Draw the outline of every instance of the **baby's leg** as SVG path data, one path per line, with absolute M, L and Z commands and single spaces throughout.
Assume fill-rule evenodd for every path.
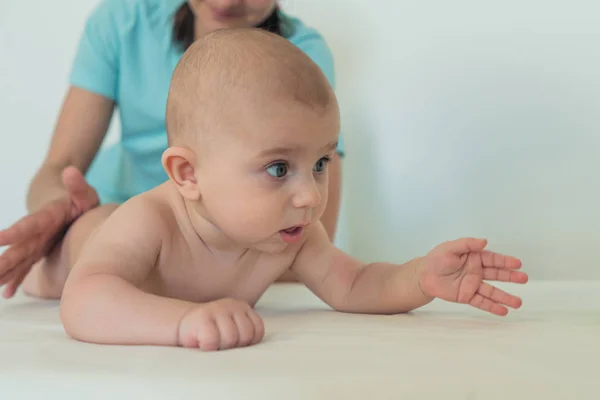
M 52 299 L 57 299 L 61 297 L 62 291 L 70 270 L 77 259 L 84 244 L 97 227 L 101 225 L 116 208 L 117 204 L 107 204 L 93 209 L 85 213 L 70 226 L 62 241 L 58 243 L 49 255 L 35 264 L 23 282 L 22 287 L 24 293 L 34 297 Z

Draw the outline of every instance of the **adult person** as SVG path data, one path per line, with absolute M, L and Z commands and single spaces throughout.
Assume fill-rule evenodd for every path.
M 161 154 L 167 147 L 165 120 L 165 106 L 172 72 L 185 50 L 197 39 L 215 30 L 240 27 L 258 27 L 285 37 L 308 55 L 322 70 L 334 88 L 335 84 L 333 59 L 330 49 L 321 34 L 300 20 L 285 13 L 274 0 L 102 0 L 88 18 L 73 63 L 68 87 L 46 157 L 31 182 L 27 197 L 28 215 L 0 233 L 0 246 L 10 246 L 0 257 L 0 285 L 6 285 L 3 296 L 12 297 L 22 282 L 27 293 L 27 287 L 40 283 L 26 278 L 31 268 L 45 268 L 44 257 L 60 257 L 62 239 L 74 220 L 93 209 L 98 218 L 105 218 L 119 204 L 166 181 L 167 176 L 161 164 Z M 330 238 L 334 239 L 340 200 L 341 162 L 344 141 L 340 140 L 336 153 L 330 165 L 328 205 L 321 220 Z M 120 141 L 111 147 L 100 148 L 116 109 L 120 115 L 121 131 Z M 280 280 L 294 280 L 293 276 L 286 274 Z M 49 270 L 42 273 L 52 275 L 54 271 Z M 44 293 L 43 289 L 37 288 L 36 293 Z

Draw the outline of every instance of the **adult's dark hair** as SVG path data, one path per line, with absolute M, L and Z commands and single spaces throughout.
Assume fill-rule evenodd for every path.
M 194 30 L 195 24 L 195 18 L 187 0 L 180 7 L 175 14 L 173 30 L 173 37 L 176 42 L 183 46 L 184 50 L 188 48 L 195 40 L 195 34 Z M 281 35 L 281 20 L 279 16 L 279 10 L 277 6 L 267 19 L 257 26 L 255 27 L 267 30 L 278 35 Z

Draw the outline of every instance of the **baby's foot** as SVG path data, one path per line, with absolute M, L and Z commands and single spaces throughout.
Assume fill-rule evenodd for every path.
M 7 284 L 3 294 L 6 299 L 12 297 L 35 263 L 47 256 L 56 244 L 61 240 L 69 225 L 83 213 L 97 206 L 99 202 L 98 194 L 85 180 L 80 171 L 73 167 L 68 167 L 63 171 L 62 178 L 64 184 L 68 191 L 68 195 L 50 203 L 38 211 L 23 218 L 8 228 L 0 232 L 0 246 L 10 246 L 0 257 L 0 286 Z

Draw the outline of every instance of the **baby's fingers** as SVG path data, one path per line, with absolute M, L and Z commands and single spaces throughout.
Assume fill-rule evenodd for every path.
M 504 306 L 494 302 L 478 293 L 473 296 L 473 297 L 469 303 L 472 306 L 499 316 L 504 316 L 508 314 L 508 309 Z
M 452 253 L 460 256 L 460 255 L 472 252 L 481 252 L 486 247 L 487 243 L 487 239 L 475 238 L 462 238 L 454 240 L 445 242 L 437 246 L 434 250 L 435 252 Z
M 522 264 L 520 260 L 514 257 L 508 256 L 502 254 L 496 253 L 489 251 L 481 251 L 482 262 L 484 267 L 502 268 L 509 269 L 519 269 Z
M 502 290 L 491 285 L 486 283 L 482 283 L 478 289 L 478 293 L 484 297 L 496 303 L 508 306 L 514 309 L 520 308 L 522 304 L 522 300 L 518 297 L 510 294 Z
M 264 323 L 262 319 L 254 310 L 251 310 L 246 313 L 254 325 L 254 337 L 251 344 L 256 344 L 263 340 L 265 330 Z
M 196 333 L 196 343 L 199 349 L 203 351 L 215 351 L 219 349 L 221 340 L 220 337 L 219 330 L 214 320 L 209 317 L 204 320 L 200 325 Z M 187 344 L 186 347 L 190 347 Z
M 253 342 L 255 334 L 255 329 L 253 323 L 245 312 L 236 312 L 233 317 L 235 323 L 239 334 L 238 345 L 239 347 L 243 347 L 248 346 Z
M 523 284 L 528 282 L 528 276 L 526 273 L 519 271 L 512 271 L 507 269 L 495 268 L 484 267 L 483 272 L 483 279 L 488 280 L 506 282 Z
M 218 329 L 220 338 L 219 349 L 224 350 L 233 348 L 237 347 L 239 339 L 239 334 L 238 329 L 234 321 L 232 316 L 228 313 L 223 313 L 216 316 L 216 322 Z

